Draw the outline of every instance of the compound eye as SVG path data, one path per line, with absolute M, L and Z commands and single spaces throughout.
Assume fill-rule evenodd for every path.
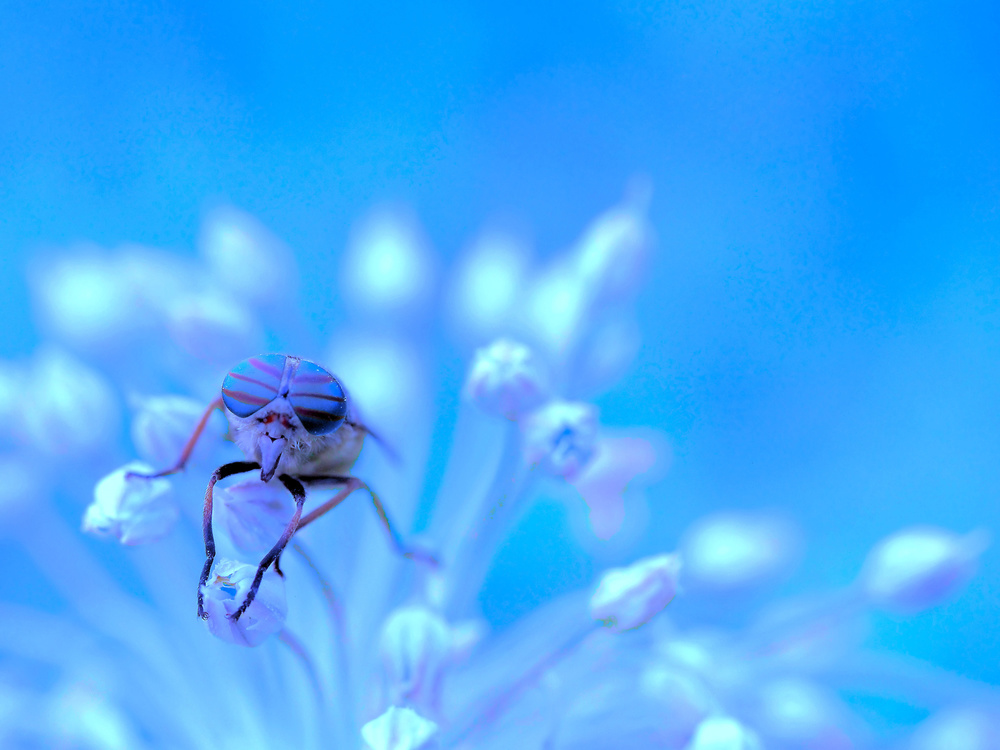
M 342 424 L 347 414 L 347 400 L 345 392 L 337 379 L 323 368 L 311 362 L 302 360 L 291 381 L 288 398 L 295 412 L 308 432 L 313 435 L 323 435 L 332 432 Z
M 233 413 L 242 418 L 249 417 L 277 397 L 286 360 L 285 355 L 269 354 L 248 358 L 231 369 L 225 378 L 222 387 L 222 398 L 227 408 Z

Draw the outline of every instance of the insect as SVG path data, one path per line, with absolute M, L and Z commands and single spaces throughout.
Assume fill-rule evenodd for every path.
M 246 359 L 231 369 L 223 381 L 221 395 L 208 406 L 174 466 L 152 475 L 135 475 L 153 479 L 182 471 L 214 409 L 221 409 L 229 421 L 230 437 L 243 452 L 248 460 L 228 463 L 215 470 L 209 481 L 204 500 L 203 528 L 206 556 L 198 587 L 198 616 L 206 620 L 202 589 L 209 576 L 216 553 L 212 522 L 214 487 L 220 480 L 238 474 L 258 470 L 263 483 L 276 478 L 292 494 L 296 511 L 278 540 L 261 561 L 247 596 L 230 618 L 236 622 L 254 600 L 263 576 L 272 563 L 280 575 L 279 558 L 293 534 L 342 503 L 355 490 L 364 488 L 371 496 L 375 508 L 396 549 L 405 556 L 436 566 L 438 562 L 430 554 L 407 547 L 395 531 L 378 496 L 363 482 L 349 473 L 360 453 L 366 436 L 374 434 L 359 421 L 348 395 L 336 377 L 313 361 L 281 354 L 266 354 Z M 339 493 L 304 516 L 305 487 L 325 486 L 341 486 Z

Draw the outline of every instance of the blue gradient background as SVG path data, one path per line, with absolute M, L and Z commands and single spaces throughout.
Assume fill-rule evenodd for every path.
M 295 248 L 303 272 L 302 305 L 324 331 L 341 315 L 328 290 L 352 223 L 377 201 L 413 204 L 441 256 L 451 260 L 485 221 L 501 221 L 528 230 L 543 257 L 569 246 L 592 217 L 618 199 L 630 175 L 647 174 L 656 186 L 650 216 L 661 243 L 639 305 L 644 347 L 625 380 L 598 401 L 607 422 L 620 426 L 647 424 L 667 432 L 676 452 L 670 472 L 650 490 L 651 524 L 639 552 L 671 548 L 690 521 L 717 508 L 782 508 L 806 528 L 808 554 L 787 591 L 825 589 L 850 583 L 871 544 L 904 524 L 933 523 L 962 532 L 981 525 L 997 533 L 1000 343 L 1000 6 L 986 2 L 690 3 L 685 2 L 369 4 L 214 2 L 3 3 L 0 9 L 0 302 L 4 323 L 0 355 L 19 358 L 37 344 L 24 272 L 36 252 L 86 239 L 108 248 L 132 241 L 192 254 L 201 215 L 228 201 L 252 213 Z M 1000 553 L 994 548 L 962 598 L 909 620 L 876 619 L 871 640 L 979 679 L 1000 682 Z M 563 513 L 542 503 L 497 563 L 483 606 L 497 623 L 543 598 L 591 579 L 586 560 L 571 541 Z M 437 354 L 449 365 L 434 397 L 450 410 L 461 384 L 464 353 L 442 338 Z M 4 597 L 23 599 L 25 582 L 6 581 Z

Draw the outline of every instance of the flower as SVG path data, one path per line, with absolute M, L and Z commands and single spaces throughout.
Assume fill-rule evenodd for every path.
M 94 500 L 85 513 L 82 526 L 84 531 L 116 538 L 123 544 L 132 545 L 150 543 L 163 537 L 171 530 L 178 517 L 178 510 L 172 499 L 172 489 L 167 479 L 148 479 L 134 474 L 149 474 L 154 472 L 153 467 L 141 462 L 131 462 L 103 478 L 94 488 Z
M 987 546 L 986 533 L 976 532 L 963 537 L 943 529 L 928 527 L 913 527 L 893 534 L 879 543 L 869 555 L 861 575 L 861 586 L 869 600 L 877 606 L 901 613 L 912 613 L 934 606 L 949 598 L 962 587 L 974 572 L 978 556 Z
M 198 260 L 137 248 L 90 254 L 84 267 L 101 289 L 130 289 L 124 309 L 117 300 L 73 321 L 86 296 L 62 269 L 51 286 L 36 278 L 41 313 L 56 337 L 27 362 L 0 363 L 0 412 L 14 425 L 0 460 L 2 514 L 10 543 L 47 582 L 24 600 L 58 599 L 58 607 L 0 601 L 0 646 L 12 667 L 0 666 L 0 741 L 31 746 L 405 749 L 511 748 L 569 750 L 633 747 L 691 750 L 857 746 L 871 732 L 833 689 L 861 685 L 937 712 L 913 733 L 918 747 L 991 746 L 995 689 L 920 663 L 860 649 L 864 617 L 873 607 L 912 612 L 952 597 L 973 572 L 984 538 L 932 529 L 907 529 L 873 549 L 855 587 L 770 603 L 731 595 L 789 571 L 799 539 L 788 523 L 754 511 L 708 514 L 674 547 L 675 524 L 647 535 L 630 486 L 665 466 L 667 440 L 630 425 L 615 425 L 614 378 L 626 370 L 643 329 L 630 306 L 653 242 L 641 195 L 597 220 L 572 250 L 537 270 L 518 254 L 499 296 L 473 325 L 446 325 L 469 341 L 475 331 L 501 337 L 471 357 L 463 400 L 451 371 L 434 374 L 430 300 L 437 273 L 430 245 L 408 213 L 377 213 L 355 233 L 334 300 L 344 295 L 343 321 L 325 342 L 293 315 L 294 265 L 284 244 L 243 213 L 221 209 L 209 215 Z M 355 492 L 327 516 L 296 531 L 277 560 L 269 555 L 294 513 L 288 488 L 252 474 L 229 476 L 214 486 L 211 543 L 217 554 L 199 591 L 195 585 L 206 561 L 202 502 L 212 467 L 244 459 L 211 417 L 183 472 L 153 479 L 138 476 L 173 466 L 232 363 L 265 339 L 278 350 L 310 357 L 317 346 L 347 386 L 369 435 L 353 472 L 378 493 Z M 683 484 L 649 493 L 657 521 L 691 514 Z M 540 572 L 510 565 L 520 548 L 543 553 L 550 544 L 561 561 Z M 93 501 L 83 513 L 83 530 L 124 543 L 103 546 L 66 525 L 93 488 Z M 339 491 L 307 482 L 305 513 L 319 509 Z M 121 436 L 117 405 L 126 397 L 134 411 L 130 443 Z M 263 562 L 268 563 L 252 604 L 234 621 Z M 275 279 L 229 269 L 245 256 Z M 398 552 L 432 548 L 438 563 Z M 557 514 L 560 524 L 532 533 L 532 524 Z M 121 467 L 123 451 L 145 459 Z M 196 618 L 199 592 L 208 618 Z M 46 471 L 57 456 L 63 471 Z
M 736 720 L 728 717 L 712 717 L 703 721 L 698 726 L 688 750 L 760 750 L 761 746 L 759 741 L 754 733 L 744 727 Z
M 215 518 L 225 529 L 229 538 L 241 553 L 263 553 L 270 549 L 286 527 L 294 512 L 292 498 L 284 487 L 278 482 L 263 483 L 257 474 L 230 484 L 215 491 Z
M 590 462 L 595 452 L 597 443 L 597 409 L 592 404 L 554 399 L 538 410 L 527 416 L 522 425 L 525 457 L 528 464 L 539 464 L 548 474 L 573 479 Z
M 371 750 L 419 750 L 437 731 L 437 725 L 411 709 L 392 706 L 380 716 L 365 724 L 362 729 L 362 736 Z
M 547 383 L 540 364 L 527 346 L 508 339 L 499 339 L 489 346 L 477 350 L 466 381 L 465 392 L 470 399 L 486 412 L 500 415 L 508 419 L 516 419 L 522 414 L 540 404 L 547 394 Z
M 166 396 L 132 397 L 136 409 L 131 426 L 131 437 L 137 452 L 144 461 L 160 466 L 170 466 L 179 456 L 205 409 L 205 405 L 187 397 L 164 395 Z
M 207 582 L 202 587 L 208 629 L 215 636 L 230 643 L 246 646 L 257 646 L 269 636 L 282 630 L 287 614 L 287 605 L 284 582 L 273 569 L 265 573 L 255 598 L 245 612 L 235 621 L 231 618 L 245 599 L 257 572 L 257 566 L 244 564 L 221 557 L 215 562 Z
M 387 700 L 391 704 L 411 704 L 430 716 L 439 710 L 440 693 L 444 668 L 450 660 L 452 649 L 452 636 L 450 628 L 442 618 L 424 607 L 408 606 L 398 609 L 388 617 L 383 627 L 380 647 Z
M 770 515 L 741 513 L 711 515 L 703 519 L 686 533 L 681 548 L 685 563 L 685 574 L 697 585 L 719 590 L 732 590 L 747 587 L 785 572 L 791 567 L 797 548 L 797 532 L 790 523 Z
M 680 557 L 675 553 L 650 557 L 636 562 L 625 568 L 614 569 L 605 573 L 591 600 L 591 615 L 594 619 L 602 621 L 616 632 L 632 629 L 646 623 L 669 604 L 676 594 L 678 577 L 681 567 Z

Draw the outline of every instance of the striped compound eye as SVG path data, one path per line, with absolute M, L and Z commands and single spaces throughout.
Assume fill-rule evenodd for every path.
M 347 414 L 347 399 L 343 388 L 334 376 L 320 366 L 303 359 L 299 364 L 289 384 L 288 398 L 295 412 L 308 432 L 313 435 L 323 435 L 332 432 L 342 424 Z
M 227 408 L 233 413 L 242 418 L 247 418 L 275 399 L 278 395 L 286 360 L 285 355 L 269 354 L 249 358 L 231 369 L 224 380 L 222 388 L 222 398 Z

